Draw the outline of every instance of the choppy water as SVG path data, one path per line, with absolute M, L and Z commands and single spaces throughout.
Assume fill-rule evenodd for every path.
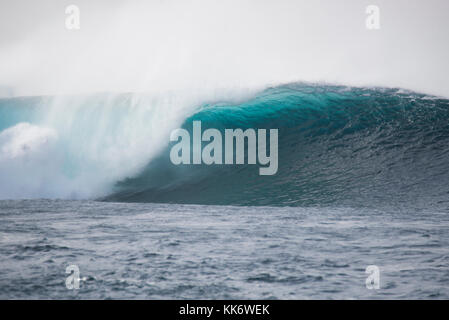
M 248 207 L 113 203 L 81 201 L 33 200 L 0 201 L 0 298 L 48 299 L 97 298 L 187 299 L 195 298 L 216 299 L 260 298 L 305 299 L 311 298 L 376 299 L 392 298 L 396 299 L 449 298 L 449 217 L 447 212 L 430 212 L 414 209 L 402 209 L 294 208 Z M 365 286 L 365 267 L 376 264 L 380 269 L 381 289 L 369 291 Z M 66 266 L 75 264 L 79 267 L 82 280 L 78 291 L 66 289 Z

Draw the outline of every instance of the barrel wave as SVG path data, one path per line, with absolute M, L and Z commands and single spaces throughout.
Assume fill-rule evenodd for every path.
M 256 165 L 174 165 L 169 161 L 170 144 L 139 173 L 116 183 L 112 194 L 102 199 L 112 201 L 152 202 L 262 206 L 367 206 L 371 207 L 394 206 L 425 208 L 433 207 L 443 210 L 448 209 L 449 179 L 449 100 L 397 89 L 375 88 L 360 88 L 315 84 L 290 84 L 266 89 L 244 103 L 211 103 L 203 105 L 184 121 L 183 128 L 191 130 L 193 120 L 200 120 L 204 128 L 216 128 L 220 130 L 227 128 L 279 128 L 279 168 L 277 174 L 272 176 L 260 176 Z
M 293 83 L 237 95 L 229 91 L 219 95 L 173 95 L 99 94 L 86 97 L 37 97 L 0 99 L 0 198 L 40 198 L 91 199 L 119 202 L 146 202 L 262 206 L 385 206 L 448 209 L 449 189 L 449 99 L 397 89 L 352 87 L 317 84 Z M 216 128 L 222 132 L 226 129 L 278 129 L 278 172 L 271 176 L 259 176 L 259 165 L 174 165 L 168 156 L 173 145 L 169 139 L 170 131 L 181 126 L 191 132 L 193 121 L 201 121 L 203 129 Z

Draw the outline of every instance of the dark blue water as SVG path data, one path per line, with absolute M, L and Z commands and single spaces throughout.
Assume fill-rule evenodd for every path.
M 275 299 L 341 298 L 346 299 L 445 299 L 449 298 L 449 219 L 447 213 L 429 212 L 403 209 L 313 208 L 288 208 L 109 203 L 83 201 L 33 200 L 0 201 L 0 298 L 67 299 L 75 298 L 210 299 L 240 299 L 244 298 Z M 365 285 L 365 267 L 376 264 L 380 270 L 380 290 L 368 290 Z M 68 265 L 78 265 L 80 272 L 81 283 L 79 290 L 68 290 L 65 285 L 66 269 Z

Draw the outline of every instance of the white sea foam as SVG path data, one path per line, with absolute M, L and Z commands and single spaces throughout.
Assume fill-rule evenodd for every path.
M 166 93 L 161 95 L 113 94 L 105 94 L 74 96 L 57 96 L 44 99 L 45 103 L 36 103 L 40 117 L 32 123 L 19 123 L 0 132 L 0 199 L 19 198 L 93 198 L 106 195 L 116 182 L 136 174 L 169 143 L 170 131 L 181 125 L 187 115 L 191 114 L 204 101 L 228 100 L 231 95 L 228 91 L 216 92 L 209 95 L 188 92 Z M 246 98 L 250 92 L 245 90 L 241 92 L 234 91 L 232 101 Z M 8 108 L 27 108 L 20 105 L 20 99 L 10 99 Z

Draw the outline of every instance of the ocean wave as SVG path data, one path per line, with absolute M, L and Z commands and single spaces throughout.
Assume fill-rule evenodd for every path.
M 371 205 L 376 206 L 385 204 L 426 206 L 433 205 L 447 206 L 449 170 L 449 100 L 399 89 L 377 88 L 367 88 L 295 83 L 266 89 L 250 100 L 236 104 L 221 103 L 205 104 L 184 122 L 183 128 L 191 130 L 193 120 L 201 121 L 204 129 L 216 128 L 222 131 L 226 128 L 279 128 L 279 170 L 275 176 L 259 176 L 257 167 L 249 165 L 216 165 L 174 166 L 169 160 L 170 145 L 137 175 L 117 183 L 113 194 L 105 199 L 113 201 L 158 202 L 232 205 L 257 205 L 286 206 L 339 204 L 344 205 Z
M 203 204 L 293 206 L 338 204 L 343 205 L 384 205 L 447 206 L 449 171 L 449 100 L 400 89 L 384 88 L 366 88 L 316 84 L 293 83 L 265 89 L 256 94 L 217 94 L 205 96 L 171 94 L 154 97 L 131 94 L 111 95 L 104 94 L 85 97 L 44 97 L 0 99 L 0 198 L 90 198 L 109 201 L 186 203 Z M 178 127 L 191 131 L 193 121 L 201 121 L 203 129 L 279 129 L 279 168 L 274 176 L 259 176 L 258 166 L 244 165 L 173 165 L 169 156 L 172 145 L 169 140 L 170 131 Z

